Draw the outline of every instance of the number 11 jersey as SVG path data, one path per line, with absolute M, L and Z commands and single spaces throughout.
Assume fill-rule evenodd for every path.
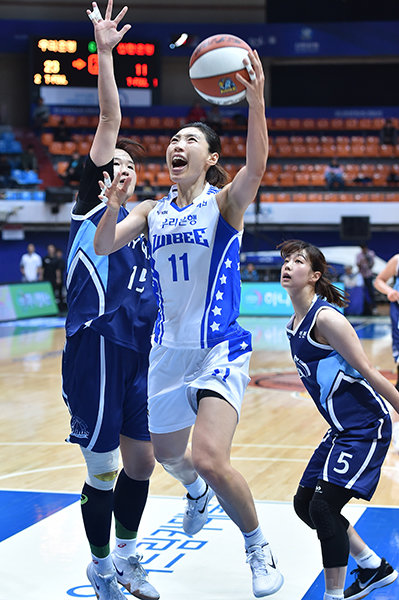
M 242 329 L 236 321 L 239 313 L 241 286 L 239 256 L 242 234 L 227 223 L 220 214 L 216 196 L 220 190 L 207 183 L 203 191 L 191 204 L 180 209 L 175 202 L 177 195 L 177 187 L 173 185 L 168 195 L 160 200 L 148 216 L 150 251 L 154 288 L 158 302 L 158 314 L 154 331 L 154 342 L 168 347 L 210 348 L 225 340 L 238 341 L 248 339 L 248 332 Z

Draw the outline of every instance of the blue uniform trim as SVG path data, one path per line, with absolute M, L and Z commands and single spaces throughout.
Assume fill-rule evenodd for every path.
M 110 257 L 97 255 L 94 250 L 93 242 L 96 231 L 96 226 L 88 219 L 82 223 L 74 239 L 69 252 L 67 264 L 68 276 L 69 282 L 71 277 L 70 272 L 71 266 L 75 259 L 77 253 L 81 250 L 90 260 L 97 272 L 105 290 L 107 289 L 108 280 L 109 258 Z
M 330 425 L 334 431 L 339 432 L 356 427 L 360 429 L 366 427 L 389 414 L 383 400 L 357 370 L 352 367 L 330 346 L 318 343 L 312 337 L 312 332 L 319 310 L 336 308 L 321 298 L 316 298 L 306 315 L 295 331 L 290 329 L 292 318 L 287 327 L 287 333 L 290 343 L 292 356 L 302 381 L 322 415 Z
M 201 323 L 201 348 L 211 346 L 226 338 L 226 336 L 220 337 L 218 334 L 218 329 L 213 330 L 209 322 L 211 309 L 217 312 L 218 305 L 222 305 L 229 301 L 234 311 L 233 316 L 234 320 L 240 315 L 234 297 L 229 298 L 225 297 L 225 292 L 216 288 L 220 286 L 220 279 L 237 275 L 234 271 L 237 267 L 237 248 L 233 249 L 234 243 L 236 240 L 239 248 L 238 240 L 240 233 L 232 227 L 220 215 L 215 237 L 215 242 L 210 267 L 207 292 L 205 306 L 204 317 Z M 213 321 L 224 331 L 227 325 L 219 320 L 219 314 L 218 319 Z M 228 257 L 232 255 L 233 261 Z M 227 272 L 232 269 L 232 274 Z

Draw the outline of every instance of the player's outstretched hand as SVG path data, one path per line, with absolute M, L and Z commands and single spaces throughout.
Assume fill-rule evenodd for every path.
M 86 12 L 93 24 L 96 43 L 98 51 L 111 50 L 120 42 L 126 33 L 132 26 L 128 24 L 124 25 L 119 31 L 116 29 L 128 10 L 127 6 L 123 7 L 116 17 L 112 21 L 113 0 L 108 0 L 107 7 L 105 13 L 105 17 L 103 18 L 96 2 L 92 2 L 92 10 L 88 9 Z
M 127 201 L 129 196 L 129 187 L 132 180 L 132 176 L 129 176 L 120 184 L 120 173 L 117 174 L 112 182 L 108 174 L 105 170 L 103 173 L 104 181 L 98 181 L 101 191 L 99 197 L 107 206 L 109 208 L 114 211 L 119 211 L 120 206 L 124 205 Z
M 258 105 L 264 106 L 264 88 L 265 78 L 262 64 L 256 50 L 251 51 L 253 52 L 248 52 L 248 58 L 243 59 L 244 64 L 247 69 L 250 78 L 250 82 L 245 79 L 238 72 L 236 75 L 237 80 L 245 86 L 246 90 L 246 98 L 250 107 L 254 107 Z

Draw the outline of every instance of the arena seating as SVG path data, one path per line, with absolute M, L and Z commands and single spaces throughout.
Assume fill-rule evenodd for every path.
M 366 202 L 397 201 L 397 193 L 387 182 L 388 173 L 394 172 L 399 176 L 399 146 L 385 146 L 380 144 L 379 132 L 385 120 L 377 118 L 330 118 L 273 118 L 268 120 L 270 147 L 267 169 L 263 177 L 260 191 L 262 201 L 331 201 Z M 147 164 L 139 179 L 154 188 L 155 193 L 168 187 L 170 183 L 167 171 L 164 167 L 164 157 L 171 133 L 185 123 L 185 117 L 137 116 L 132 117 L 126 116 L 122 119 L 121 133 L 139 141 L 146 147 L 147 155 L 152 162 Z M 69 156 L 75 151 L 85 156 L 89 151 L 98 117 L 84 115 L 62 116 L 63 122 L 70 130 L 70 141 L 59 142 L 54 139 L 61 117 L 52 114 L 41 136 L 41 140 L 52 159 L 56 172 L 63 174 Z M 243 163 L 246 151 L 245 127 L 237 125 L 233 119 L 223 118 L 222 151 L 222 164 L 232 179 Z M 324 170 L 333 157 L 338 160 L 344 171 L 345 190 L 326 190 Z

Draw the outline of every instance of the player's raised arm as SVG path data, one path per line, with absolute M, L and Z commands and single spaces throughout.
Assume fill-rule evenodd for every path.
M 90 152 L 90 156 L 96 166 L 101 166 L 110 162 L 113 158 L 121 121 L 121 115 L 119 97 L 114 74 L 113 55 L 113 49 L 122 39 L 131 26 L 126 24 L 118 31 L 118 26 L 128 10 L 126 5 L 113 20 L 112 18 L 113 0 L 109 0 L 106 9 L 104 19 L 95 1 L 92 5 L 92 10 L 86 10 L 93 25 L 98 57 L 98 90 L 100 113 L 98 125 Z
M 268 135 L 265 111 L 264 90 L 264 73 L 262 64 L 256 50 L 248 54 L 249 59 L 244 59 L 250 76 L 250 81 L 245 80 L 239 73 L 235 76 L 246 87 L 246 97 L 249 105 L 247 138 L 246 145 L 246 164 L 237 174 L 227 189 L 226 208 L 227 221 L 234 226 L 237 218 L 241 219 L 246 209 L 256 196 L 266 165 L 268 154 Z
M 377 290 L 386 295 L 390 302 L 399 302 L 399 291 L 390 286 L 388 282 L 396 276 L 398 267 L 399 257 L 399 253 L 390 258 L 383 270 L 378 274 L 374 281 L 374 286 Z

